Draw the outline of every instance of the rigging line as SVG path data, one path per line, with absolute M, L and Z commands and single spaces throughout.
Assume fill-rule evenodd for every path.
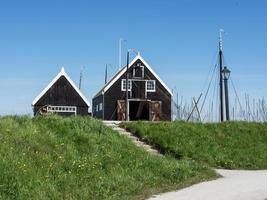
M 248 101 L 248 114 L 249 114 L 249 116 L 251 116 L 253 122 L 255 119 L 251 110 L 251 107 L 250 106 L 251 103 L 250 103 L 250 97 L 249 94 L 247 94 L 247 101 Z M 249 118 L 250 118 L 250 117 Z
M 216 78 L 212 79 L 211 86 L 213 81 L 214 81 L 214 86 L 213 84 L 214 88 L 213 86 L 213 91 L 211 95 L 212 99 L 211 97 L 212 104 L 213 104 L 216 91 L 216 89 L 218 78 L 217 73 L 214 77 Z M 214 112 L 213 114 L 213 109 L 211 115 L 213 119 Z M 209 112 L 211 112 L 210 110 Z M 217 66 L 218 68 L 218 65 Z
M 219 84 L 217 84 L 217 88 L 216 93 L 217 91 L 216 95 L 217 99 L 216 97 L 216 105 L 219 105 L 219 101 L 221 103 L 219 94 L 220 90 L 220 88 Z M 220 112 L 219 108 L 219 106 L 216 110 L 216 116 L 219 118 L 216 120 L 220 121 L 220 114 L 219 110 Z M 219 82 L 220 75 L 218 75 L 218 77 L 217 81 Z
M 223 63 L 227 66 L 228 66 L 228 64 L 225 58 L 224 54 L 222 54 Z
M 215 103 L 215 105 L 218 105 L 219 99 L 219 88 L 220 90 L 219 85 L 218 83 L 219 83 L 220 76 L 221 75 L 217 74 L 214 86 Z M 215 111 L 214 115 L 215 113 L 215 118 L 218 117 L 218 119 L 217 119 L 214 121 L 218 120 L 219 122 L 219 112 L 217 111 L 219 111 L 218 107 L 215 106 Z M 214 100 L 214 95 L 213 98 Z
M 199 119 L 201 120 L 200 113 L 199 113 L 197 105 L 202 95 L 202 93 L 201 93 L 196 102 L 194 96 L 193 99 L 193 107 L 186 121 L 190 121 L 189 120 L 192 115 L 192 120 L 194 120 L 194 118 L 193 114 L 195 109 L 197 109 L 199 115 Z
M 266 102 L 265 104 L 264 96 L 262 100 L 258 100 L 260 101 L 259 104 L 260 102 L 262 109 L 261 107 L 262 112 L 261 110 L 262 114 L 263 112 L 262 117 L 263 121 L 266 121 L 267 119 L 267 110 L 266 112 L 267 108 L 266 110 L 267 106 L 265 106 Z
M 238 103 L 240 107 L 241 111 L 243 110 L 239 97 L 237 94 L 237 92 L 235 86 L 231 77 L 230 78 L 231 84 L 233 88 L 238 101 Z
M 214 76 L 214 74 L 217 68 L 217 64 L 215 64 L 215 66 L 213 70 L 211 78 L 206 92 L 204 98 L 203 102 L 201 106 L 200 113 L 201 113 L 205 103 L 209 90 Z
M 207 83 L 211 72 L 213 68 L 213 64 L 216 56 L 218 53 L 217 48 L 217 46 L 214 54 L 212 58 L 212 61 L 209 68 L 209 72 L 208 73 L 205 81 L 203 87 L 201 91 L 202 94 Z

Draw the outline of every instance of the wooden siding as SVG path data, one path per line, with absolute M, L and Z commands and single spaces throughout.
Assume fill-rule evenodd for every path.
M 139 84 L 138 82 L 139 87 L 140 88 L 135 91 L 131 92 L 129 92 L 129 98 L 132 98 L 155 101 L 161 101 L 162 103 L 162 113 L 161 120 L 171 120 L 172 110 L 172 105 L 171 107 L 172 101 L 172 97 L 166 89 L 156 78 L 145 66 L 144 69 L 144 78 L 139 78 Z M 126 92 L 125 91 L 121 91 L 121 81 L 122 79 L 126 79 L 126 72 L 105 92 L 104 97 L 104 119 L 107 120 L 117 120 L 117 100 L 125 100 L 125 96 Z M 145 80 L 155 80 L 156 82 L 156 91 L 154 92 L 147 92 L 147 96 L 145 98 Z M 142 61 L 138 60 L 129 68 L 129 79 L 133 78 L 133 68 L 136 64 Z M 93 107 L 94 105 L 94 98 L 93 100 Z M 133 88 L 134 90 L 134 85 Z
M 49 89 L 37 102 L 34 106 L 33 111 L 34 109 L 34 115 L 37 115 L 36 114 L 40 108 L 46 105 L 61 106 L 76 106 L 77 108 L 77 114 L 80 115 L 88 115 L 88 107 L 86 103 L 68 81 L 64 76 L 61 76 Z M 63 112 L 62 115 L 64 115 Z
M 97 96 L 97 97 L 93 99 L 93 101 L 92 105 L 93 105 L 92 109 L 93 117 L 95 117 L 101 119 L 103 118 L 103 110 L 104 106 L 103 101 L 103 95 L 101 95 Z M 98 108 L 101 102 L 103 106 L 102 110 L 100 110 L 96 111 L 96 107 L 98 104 Z

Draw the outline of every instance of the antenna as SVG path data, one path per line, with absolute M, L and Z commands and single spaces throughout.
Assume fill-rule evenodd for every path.
M 80 74 L 79 85 L 79 91 L 81 89 L 82 79 L 84 67 L 82 66 L 80 70 Z
M 110 64 L 106 64 L 105 71 L 105 85 L 107 83 L 108 77 L 108 67 L 111 67 L 112 69 L 112 65 Z
M 219 47 L 222 52 L 223 46 L 223 44 L 222 33 L 226 32 L 223 30 L 225 29 L 220 29 L 219 32 Z
M 122 51 L 122 42 L 124 42 L 128 41 L 122 38 L 120 38 L 119 41 L 119 69 L 121 69 L 122 65 L 121 67 L 122 63 L 122 55 L 121 57 Z
M 106 63 L 105 74 L 105 85 L 107 82 L 107 71 L 108 65 Z

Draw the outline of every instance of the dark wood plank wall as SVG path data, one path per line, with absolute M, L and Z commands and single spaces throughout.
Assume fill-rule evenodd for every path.
M 125 99 L 125 91 L 121 91 L 121 79 L 126 79 L 126 73 L 124 73 L 109 89 L 109 90 L 105 92 L 104 97 L 104 119 L 107 120 L 117 120 L 117 100 L 120 100 Z M 149 80 L 155 80 L 156 82 L 156 92 L 148 92 L 147 94 L 147 98 L 148 100 L 157 101 L 162 101 L 162 120 L 171 120 L 171 110 L 172 98 L 168 91 L 164 88 L 164 87 L 145 66 L 144 73 L 144 79 Z M 129 77 L 132 78 L 133 73 L 133 69 L 132 65 L 129 69 Z M 137 97 L 138 99 L 138 94 L 141 95 L 139 98 L 143 98 L 143 96 L 139 90 L 137 94 L 133 94 L 136 99 Z M 133 65 L 137 65 L 135 64 L 142 61 L 138 60 Z M 142 90 L 145 90 L 145 86 L 141 86 Z M 130 97 L 130 91 L 129 93 L 129 99 Z M 94 99 L 93 101 L 93 107 L 94 105 Z M 143 91 L 144 95 L 145 91 Z
M 99 106 L 101 102 L 104 108 L 103 99 L 103 95 L 100 95 L 94 98 L 93 99 L 92 105 L 93 105 L 92 109 L 93 117 L 95 117 L 101 119 L 103 118 L 103 108 L 100 112 L 99 110 L 97 111 L 96 112 L 96 108 L 97 104 Z
M 76 91 L 64 76 L 61 76 L 39 100 L 34 106 L 34 116 L 40 108 L 46 105 L 61 106 L 76 106 L 77 108 L 77 114 L 80 115 L 88 115 L 88 106 Z
M 132 87 L 131 98 L 138 98 L 145 99 L 145 81 L 133 81 L 132 83 Z

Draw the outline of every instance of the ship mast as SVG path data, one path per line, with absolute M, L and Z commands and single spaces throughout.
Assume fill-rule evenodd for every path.
M 223 45 L 222 40 L 222 33 L 225 31 L 222 29 L 220 29 L 219 44 L 219 78 L 220 76 L 219 82 L 220 98 L 220 121 L 222 122 L 224 121 L 224 117 L 223 100 L 223 79 L 222 75 L 223 65 L 223 57 L 222 59 L 223 55 L 222 50 Z

